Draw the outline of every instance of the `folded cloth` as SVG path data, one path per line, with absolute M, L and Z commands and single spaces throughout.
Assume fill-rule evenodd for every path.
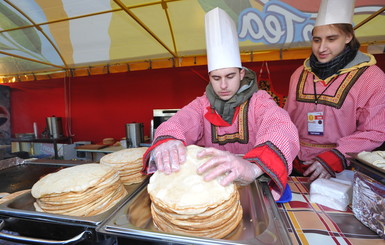
M 352 197 L 352 186 L 333 180 L 335 178 L 328 179 L 324 179 L 320 178 L 322 179 L 317 179 L 311 183 L 310 188 L 310 201 L 320 204 L 327 207 L 341 211 L 347 211 L 347 206 L 351 203 Z

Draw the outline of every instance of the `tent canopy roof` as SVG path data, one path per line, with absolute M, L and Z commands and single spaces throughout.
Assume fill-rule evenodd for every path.
M 251 61 L 260 58 L 269 59 L 264 55 L 275 50 L 278 58 L 282 59 L 282 52 L 288 50 L 298 50 L 296 57 L 307 56 L 308 52 L 298 52 L 310 48 L 310 34 L 321 0 L 310 1 L 280 0 L 136 0 L 5 0 L 0 3 L 0 76 L 4 79 L 12 77 L 44 75 L 62 72 L 74 74 L 86 68 L 88 73 L 92 67 L 105 67 L 112 70 L 116 66 L 116 71 L 135 70 L 135 64 L 146 63 L 143 67 L 147 68 L 205 64 L 205 54 L 204 17 L 205 13 L 215 7 L 219 7 L 227 11 L 237 24 L 241 51 L 246 58 Z M 363 44 L 385 44 L 385 30 L 382 26 L 385 20 L 383 0 L 356 0 L 354 20 L 356 27 L 356 35 Z

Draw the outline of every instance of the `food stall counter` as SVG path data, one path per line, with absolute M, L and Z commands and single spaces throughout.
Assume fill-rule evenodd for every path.
M 385 241 L 374 232 L 361 223 L 354 215 L 350 206 L 347 211 L 338 211 L 319 204 L 310 202 L 310 184 L 307 177 L 298 177 L 290 176 L 288 183 L 292 191 L 292 200 L 287 203 L 278 204 L 278 209 L 288 231 L 293 244 L 358 244 L 363 245 L 367 244 L 373 245 L 380 244 L 384 245 Z

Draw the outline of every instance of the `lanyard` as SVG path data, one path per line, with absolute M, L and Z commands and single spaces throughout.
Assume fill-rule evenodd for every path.
M 318 103 L 319 98 L 322 96 L 332 83 L 336 80 L 338 76 L 334 77 L 332 81 L 329 82 L 329 83 L 319 96 L 317 98 L 316 87 L 316 82 L 314 82 L 314 74 L 313 77 L 313 85 L 314 91 L 315 105 L 319 104 Z

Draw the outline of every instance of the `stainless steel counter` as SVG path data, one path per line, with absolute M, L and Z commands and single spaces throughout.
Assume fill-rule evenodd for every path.
M 288 235 L 287 230 L 280 216 L 276 205 L 273 199 L 266 183 L 255 182 L 248 186 L 239 188 L 240 194 L 240 199 L 243 210 L 243 218 L 239 226 L 230 234 L 223 239 L 213 239 L 201 237 L 188 236 L 175 233 L 168 233 L 160 231 L 153 225 L 150 207 L 150 198 L 145 187 L 134 197 L 121 206 L 109 219 L 97 228 L 98 232 L 106 234 L 119 236 L 125 238 L 164 243 L 189 244 L 292 244 Z
M 150 208 L 150 200 L 147 190 L 147 180 L 140 184 L 128 186 L 129 195 L 114 208 L 100 215 L 89 217 L 77 217 L 36 212 L 33 206 L 34 199 L 29 192 L 0 205 L 0 218 L 4 218 L 5 228 L 15 221 L 25 232 L 31 230 L 31 234 L 35 233 L 34 229 L 44 225 L 66 225 L 66 227 L 83 227 L 81 231 L 91 228 L 93 236 L 97 237 L 101 236 L 109 238 L 118 237 L 124 239 L 137 241 L 173 244 L 285 244 L 291 244 L 290 238 L 266 183 L 255 182 L 250 185 L 240 188 L 240 199 L 243 210 L 243 218 L 239 226 L 230 234 L 222 239 L 210 239 L 202 237 L 189 236 L 173 233 L 167 233 L 160 231 L 153 225 Z M 1 191 L 6 192 L 13 192 L 30 188 L 43 175 L 74 164 L 74 162 L 65 161 L 60 163 L 54 160 L 56 162 L 31 160 L 0 171 Z M 22 220 L 30 222 L 27 226 L 21 225 Z

